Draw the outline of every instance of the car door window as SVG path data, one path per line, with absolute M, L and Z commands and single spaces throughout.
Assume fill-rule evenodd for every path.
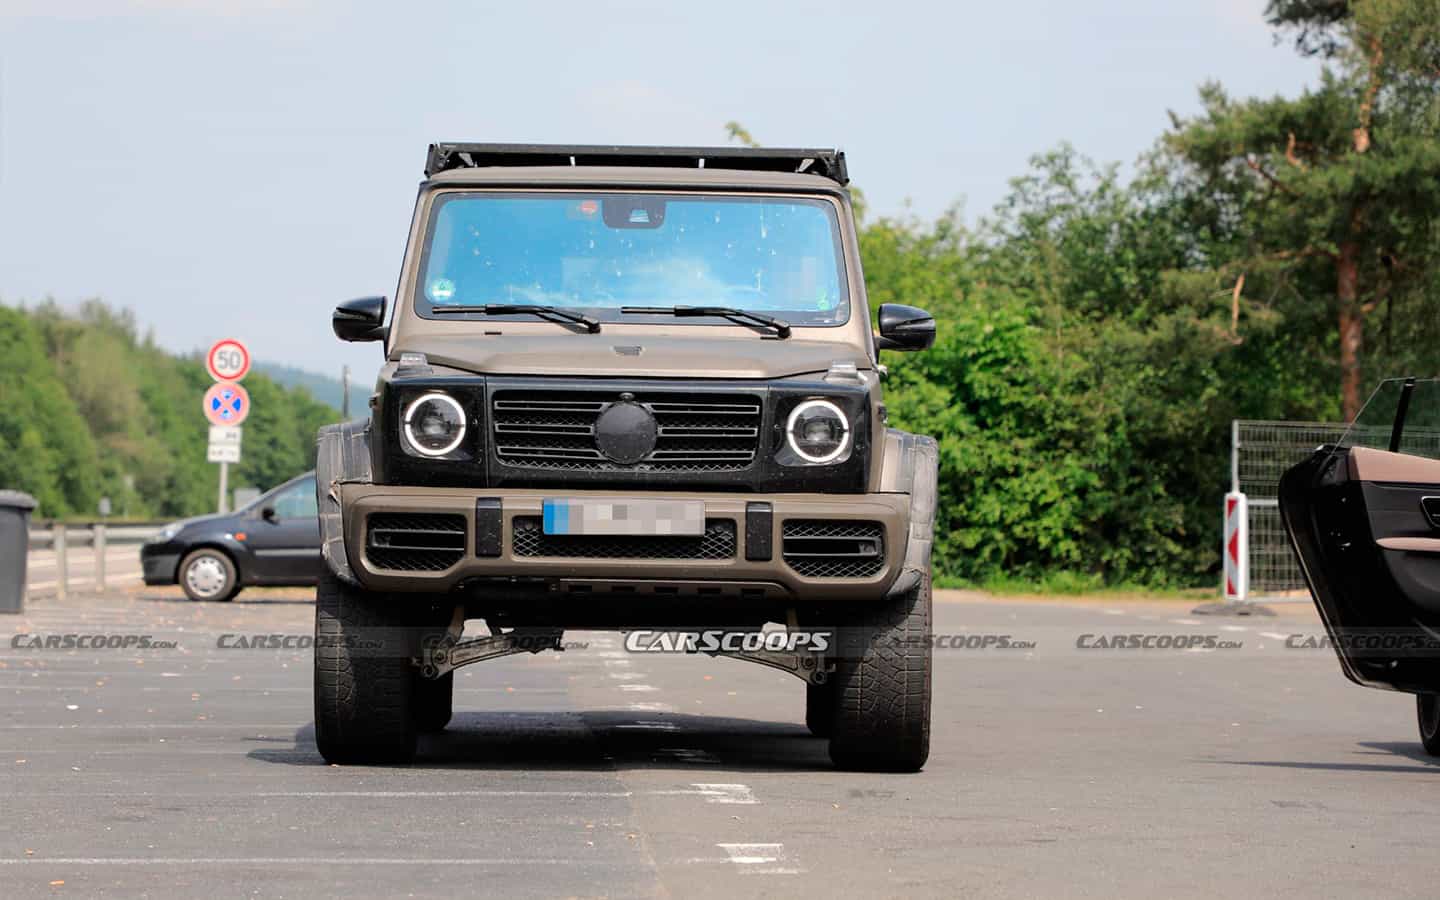
M 285 489 L 278 494 L 270 505 L 275 509 L 276 517 L 283 520 L 290 519 L 316 518 L 318 514 L 318 505 L 315 490 L 315 483 L 313 479 L 307 479 Z

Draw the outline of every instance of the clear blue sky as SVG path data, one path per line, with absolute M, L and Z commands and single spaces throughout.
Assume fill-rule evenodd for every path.
M 166 347 L 188 351 L 230 334 L 247 340 L 257 357 L 332 373 L 348 361 L 366 381 L 380 358 L 373 345 L 345 347 L 331 337 L 327 315 L 335 302 L 356 295 L 393 292 L 425 146 L 433 140 L 723 144 L 725 121 L 740 120 L 765 144 L 843 146 L 875 213 L 932 216 L 959 200 L 971 219 L 989 210 L 1032 154 L 1067 140 L 1095 159 L 1131 162 L 1165 129 L 1167 109 L 1192 112 L 1199 82 L 1217 78 L 1236 94 L 1293 93 L 1316 76 L 1315 66 L 1274 43 L 1260 16 L 1265 0 L 910 2 L 534 2 L 346 3 L 328 0 L 0 0 L 0 302 L 97 296 L 132 309 Z

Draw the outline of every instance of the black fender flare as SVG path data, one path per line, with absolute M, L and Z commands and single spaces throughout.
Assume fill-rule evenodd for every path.
M 897 596 L 917 588 L 931 568 L 938 486 L 938 445 L 933 437 L 887 428 L 882 459 L 884 466 L 881 487 L 882 492 L 904 493 L 910 495 L 910 515 L 905 554 L 900 572 L 889 589 L 888 596 Z
M 370 422 L 367 418 L 321 427 L 317 442 L 316 486 L 321 538 L 321 557 L 332 573 L 343 582 L 358 586 L 359 582 L 349 562 L 345 542 L 344 523 L 340 497 L 340 485 L 352 483 L 365 484 L 374 483 L 370 442 Z

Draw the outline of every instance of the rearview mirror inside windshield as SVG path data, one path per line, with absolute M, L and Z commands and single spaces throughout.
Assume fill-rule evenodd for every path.
M 664 223 L 666 204 L 664 198 L 640 195 L 638 196 L 615 196 L 605 198 L 602 203 L 603 219 L 606 225 L 611 228 L 631 229 L 635 228 L 648 229 L 658 228 Z

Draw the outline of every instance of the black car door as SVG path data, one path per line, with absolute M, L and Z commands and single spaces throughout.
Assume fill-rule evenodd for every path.
M 259 517 L 250 530 L 246 540 L 254 556 L 254 581 L 271 584 L 312 584 L 318 576 L 321 564 L 318 512 L 315 490 L 315 479 L 312 475 L 290 483 L 262 502 Z
M 1440 381 L 1393 381 L 1383 384 L 1339 444 L 1321 448 L 1282 477 L 1279 494 L 1282 519 L 1344 671 L 1353 681 L 1370 686 L 1420 693 L 1440 692 Z

